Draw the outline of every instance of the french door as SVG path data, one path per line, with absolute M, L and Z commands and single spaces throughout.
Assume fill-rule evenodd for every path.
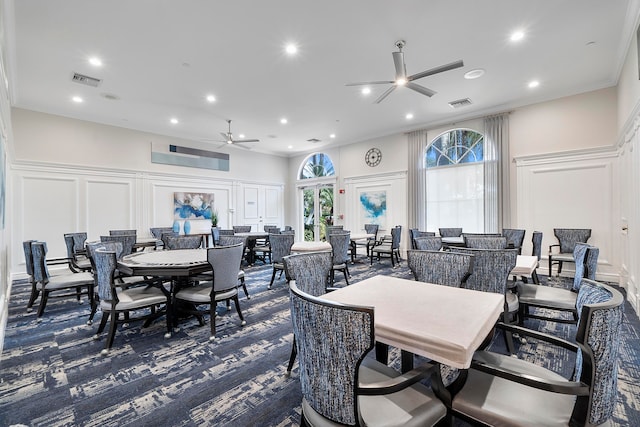
M 325 240 L 326 234 L 326 226 L 334 223 L 334 183 L 324 183 L 311 186 L 300 187 L 300 193 L 302 220 L 305 241 L 314 241 Z

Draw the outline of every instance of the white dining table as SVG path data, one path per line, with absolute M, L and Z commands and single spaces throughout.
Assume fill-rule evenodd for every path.
M 453 367 L 464 369 L 469 368 L 474 353 L 493 329 L 503 310 L 504 295 L 445 286 L 388 276 L 378 275 L 323 295 L 322 298 L 341 303 L 374 307 L 375 340 Z

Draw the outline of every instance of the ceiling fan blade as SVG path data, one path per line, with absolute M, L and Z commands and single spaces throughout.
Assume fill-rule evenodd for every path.
M 374 103 L 378 104 L 379 103 L 383 100 L 394 90 L 395 90 L 396 86 L 392 86 L 388 89 L 381 95 L 376 99 Z
M 415 83 L 410 82 L 406 82 L 405 86 L 413 90 L 430 97 L 437 93 L 436 92 L 430 89 L 424 87 Z
M 251 150 L 252 148 L 248 146 L 241 145 L 235 144 L 238 142 L 247 142 L 245 141 L 234 141 L 234 143 L 230 145 L 236 146 L 234 147 L 241 148 L 247 150 Z
M 396 82 L 400 79 L 406 79 L 406 69 L 404 61 L 404 56 L 403 52 L 392 52 L 396 72 L 395 76 Z
M 258 142 L 261 140 L 257 139 L 243 139 L 239 140 L 233 140 L 233 143 L 241 143 L 254 142 Z
M 463 60 L 459 60 L 454 62 L 437 67 L 406 77 L 408 82 L 415 80 L 431 75 L 459 68 L 464 66 Z
M 369 81 L 371 82 L 367 82 L 349 83 L 344 85 L 347 86 L 354 86 L 367 85 L 386 84 L 391 84 L 395 82 L 393 81 Z
M 221 132 L 220 133 L 221 137 L 226 141 L 230 138 L 230 134 L 225 133 Z

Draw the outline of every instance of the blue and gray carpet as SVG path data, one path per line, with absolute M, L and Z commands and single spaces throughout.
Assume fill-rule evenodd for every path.
M 284 278 L 277 280 L 272 290 L 266 290 L 271 274 L 271 266 L 245 268 L 251 299 L 247 300 L 240 291 L 240 304 L 248 324 L 242 328 L 234 309 L 228 313 L 220 304 L 217 320 L 217 340 L 209 342 L 209 326 L 200 327 L 195 319 L 182 320 L 179 331 L 169 339 L 164 339 L 165 327 L 163 318 L 142 331 L 138 322 L 118 330 L 111 353 L 105 357 L 100 355 L 105 339 L 93 340 L 101 314 L 93 326 L 86 325 L 89 312 L 88 304 L 79 305 L 72 299 L 50 300 L 42 323 L 35 324 L 35 310 L 29 314 L 25 310 L 30 290 L 26 283 L 13 284 L 3 352 L 0 364 L 0 425 L 63 426 L 299 426 L 301 396 L 296 367 L 290 378 L 285 374 L 292 340 L 287 291 Z M 640 425 L 640 322 L 631 308 L 627 306 L 619 370 L 619 392 L 614 425 Z M 561 350 L 526 343 L 519 346 L 519 355 L 570 376 L 574 361 Z M 369 268 L 368 262 L 351 265 L 352 283 L 379 273 L 412 279 L 405 262 L 393 270 L 387 261 Z M 527 326 L 569 338 L 575 331 L 575 326 L 528 320 Z M 338 287 L 345 283 L 339 272 L 336 277 Z M 502 348 L 500 340 L 496 337 L 495 348 Z M 398 364 L 396 350 L 393 363 Z

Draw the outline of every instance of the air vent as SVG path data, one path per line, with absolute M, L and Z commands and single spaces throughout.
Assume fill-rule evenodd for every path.
M 453 108 L 458 108 L 470 105 L 472 104 L 471 100 L 468 98 L 463 98 L 465 99 L 461 99 L 449 102 L 449 105 Z
M 320 142 L 322 140 L 315 138 L 311 138 L 307 140 L 307 142 L 316 143 Z
M 89 86 L 96 87 L 101 83 L 101 79 L 96 78 L 84 75 L 78 73 L 74 73 L 72 77 L 72 81 L 78 83 L 83 84 Z

